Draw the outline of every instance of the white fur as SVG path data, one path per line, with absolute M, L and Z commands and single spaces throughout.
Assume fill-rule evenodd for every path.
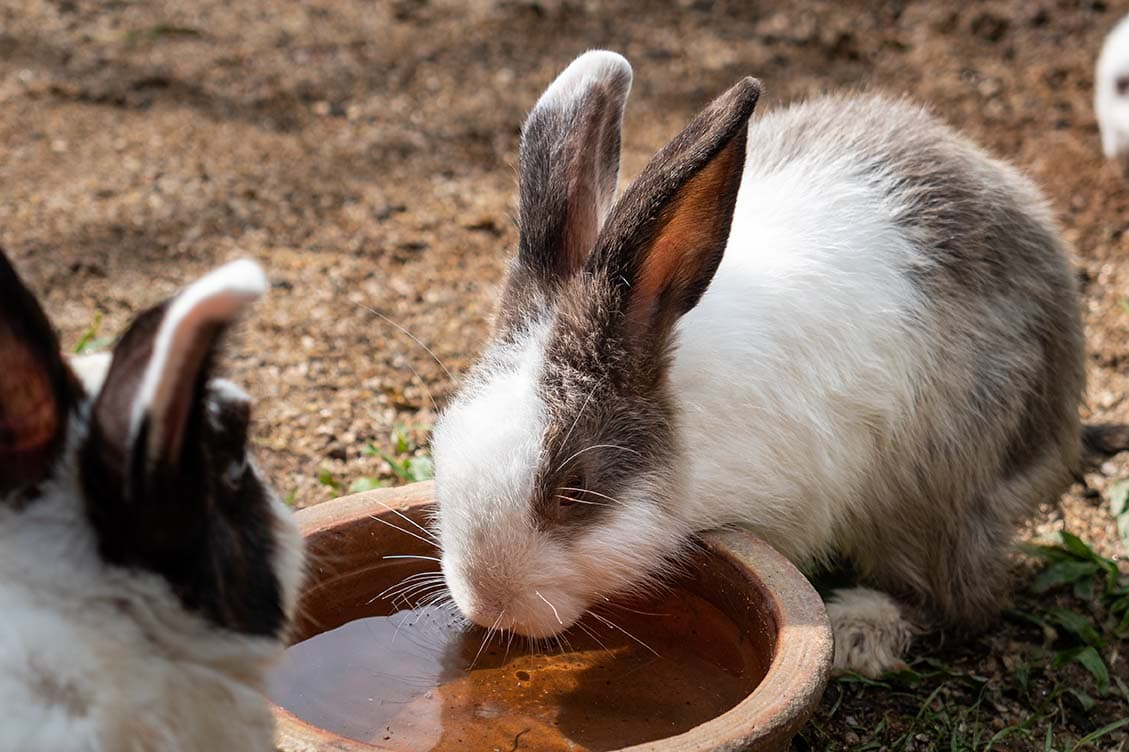
M 251 260 L 241 259 L 222 266 L 196 281 L 175 298 L 163 319 L 154 346 L 153 353 L 140 387 L 131 418 L 131 437 L 135 437 L 147 415 L 164 416 L 167 405 L 175 398 L 185 364 L 185 359 L 192 356 L 194 340 L 202 328 L 211 323 L 230 321 L 238 311 L 264 294 L 268 288 L 268 282 L 260 266 Z M 156 459 L 164 444 L 163 425 L 159 420 L 152 424 L 148 442 L 149 458 Z
M 104 564 L 77 488 L 77 469 L 69 462 L 44 486 L 43 495 L 22 509 L 0 504 L 0 713 L 0 752 L 179 752 L 272 749 L 273 721 L 260 691 L 263 672 L 282 647 L 276 640 L 224 632 L 185 610 L 160 577 Z M 293 605 L 301 575 L 301 543 L 282 503 L 276 503 L 283 533 L 277 558 L 279 576 L 288 604 Z M 86 432 L 82 419 L 72 420 L 70 445 L 75 446 Z
M 739 522 L 753 529 L 795 563 L 808 564 L 841 547 L 836 537 L 849 534 L 850 505 L 867 501 L 854 493 L 879 450 L 872 436 L 891 427 L 912 403 L 914 386 L 930 363 L 929 351 L 916 341 L 910 326 L 921 300 L 904 272 L 916 258 L 912 244 L 888 220 L 893 208 L 883 204 L 881 187 L 856 177 L 848 155 L 811 151 L 768 173 L 746 170 L 736 206 L 729 243 L 716 276 L 698 306 L 682 317 L 671 377 L 681 411 L 682 440 L 688 451 L 691 494 L 681 510 L 693 530 Z M 750 149 L 757 148 L 759 120 L 751 122 Z
M 490 546 L 509 551 L 504 560 L 513 563 L 504 576 L 526 582 L 526 573 L 540 569 L 526 512 L 546 420 L 543 406 L 536 390 L 548 326 L 547 321 L 531 325 L 520 342 L 495 349 L 486 355 L 491 378 L 463 385 L 459 410 L 447 411 L 436 424 L 431 442 L 436 463 L 437 497 L 451 501 L 445 504 L 438 531 L 444 554 L 443 565 L 453 598 L 464 614 L 490 627 L 499 609 L 495 601 L 511 602 L 517 591 L 476 593 L 468 586 L 470 578 L 459 575 L 478 563 L 470 558 L 471 552 L 480 553 L 483 546 L 469 543 L 488 537 Z M 509 605 L 511 618 L 516 606 Z
M 1117 79 L 1129 76 L 1129 16 L 1117 23 L 1106 39 L 1097 62 L 1094 83 L 1094 105 L 1101 134 L 1102 148 L 1105 156 L 1112 159 L 1129 155 L 1129 92 L 1121 95 L 1117 90 Z
M 100 390 L 108 372 L 112 359 L 112 352 L 102 352 L 71 356 L 68 362 L 87 392 L 96 393 Z

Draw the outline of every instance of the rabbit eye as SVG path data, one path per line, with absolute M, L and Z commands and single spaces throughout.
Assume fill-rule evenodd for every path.
M 1118 76 L 1115 82 L 1115 87 L 1118 95 L 1123 96 L 1129 95 L 1129 75 Z
M 558 504 L 561 508 L 566 508 L 573 507 L 579 504 L 587 503 L 585 499 L 586 490 L 583 477 L 578 474 L 574 474 L 565 478 L 565 481 L 558 487 L 556 497 Z

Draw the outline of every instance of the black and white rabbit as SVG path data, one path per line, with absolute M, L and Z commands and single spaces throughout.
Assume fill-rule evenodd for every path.
M 171 752 L 273 749 L 273 720 L 261 691 L 265 670 L 282 648 L 302 578 L 303 546 L 287 511 L 248 457 L 249 398 L 232 383 L 209 377 L 221 333 L 267 288 L 263 272 L 251 261 L 237 261 L 212 272 L 169 301 L 138 316 L 108 357 L 83 359 L 75 371 L 61 355 L 52 327 L 35 299 L 0 252 L 0 752 Z
M 686 550 L 694 532 L 733 524 L 750 528 L 804 568 L 846 556 L 866 587 L 838 591 L 827 604 L 835 632 L 837 668 L 875 674 L 900 664 L 917 627 L 978 628 L 990 620 L 1004 602 L 1007 553 L 1017 520 L 1064 491 L 1080 453 L 1078 405 L 1083 386 L 1083 344 L 1075 281 L 1051 215 L 1038 190 L 1015 169 L 990 157 L 915 105 L 874 96 L 832 96 L 797 104 L 749 121 L 761 87 L 746 78 L 704 109 L 616 199 L 621 118 L 633 74 L 617 54 L 593 50 L 574 61 L 543 94 L 523 126 L 520 157 L 519 246 L 502 294 L 492 340 L 433 430 L 442 567 L 453 601 L 474 622 L 535 637 L 554 635 L 611 595 L 647 588 Z

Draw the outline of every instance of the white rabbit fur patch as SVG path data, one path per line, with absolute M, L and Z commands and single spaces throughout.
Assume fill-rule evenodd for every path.
M 1106 38 L 1097 62 L 1094 81 L 1094 104 L 1101 136 L 1102 151 L 1110 159 L 1129 156 L 1129 17 L 1125 17 L 1117 24 Z
M 738 521 L 750 524 L 791 560 L 808 565 L 831 550 L 853 503 L 866 503 L 850 494 L 880 452 L 872 431 L 885 431 L 912 405 L 915 387 L 931 359 L 911 325 L 921 312 L 920 293 L 905 275 L 917 255 L 911 241 L 890 221 L 893 213 L 873 183 L 892 178 L 855 168 L 847 156 L 812 151 L 767 174 L 748 168 L 739 194 L 729 243 L 715 279 L 699 304 L 680 320 L 671 377 L 680 412 L 682 442 L 689 450 L 689 487 L 695 490 L 681 509 L 695 529 Z M 751 149 L 760 142 L 755 119 L 750 132 Z

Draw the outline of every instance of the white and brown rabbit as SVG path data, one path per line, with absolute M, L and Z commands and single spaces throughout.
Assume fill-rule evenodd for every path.
M 174 752 L 272 749 L 273 721 L 261 689 L 266 668 L 282 648 L 302 575 L 302 545 L 291 519 L 248 456 L 249 398 L 231 383 L 209 377 L 221 332 L 267 287 L 261 269 L 250 261 L 234 262 L 204 277 L 172 300 L 137 317 L 107 359 L 82 362 L 80 379 L 60 354 L 56 335 L 35 299 L 0 252 L 0 752 Z
M 761 87 L 747 77 L 712 103 L 657 155 L 617 200 L 621 114 L 633 75 L 622 56 L 595 50 L 576 59 L 542 95 L 523 127 L 520 156 L 519 247 L 504 289 L 492 340 L 433 433 L 443 571 L 457 607 L 474 622 L 539 638 L 559 632 L 608 596 L 649 587 L 686 551 L 695 531 L 733 524 L 750 528 L 804 568 L 845 556 L 865 587 L 838 591 L 829 601 L 838 668 L 875 674 L 900 664 L 916 628 L 976 629 L 994 618 L 1005 596 L 1006 557 L 1017 520 L 1064 491 L 1080 452 L 1078 404 L 1083 386 L 1083 344 L 1074 278 L 1050 213 L 1036 188 L 1016 170 L 990 157 L 915 105 L 873 96 L 825 97 L 749 120 Z

